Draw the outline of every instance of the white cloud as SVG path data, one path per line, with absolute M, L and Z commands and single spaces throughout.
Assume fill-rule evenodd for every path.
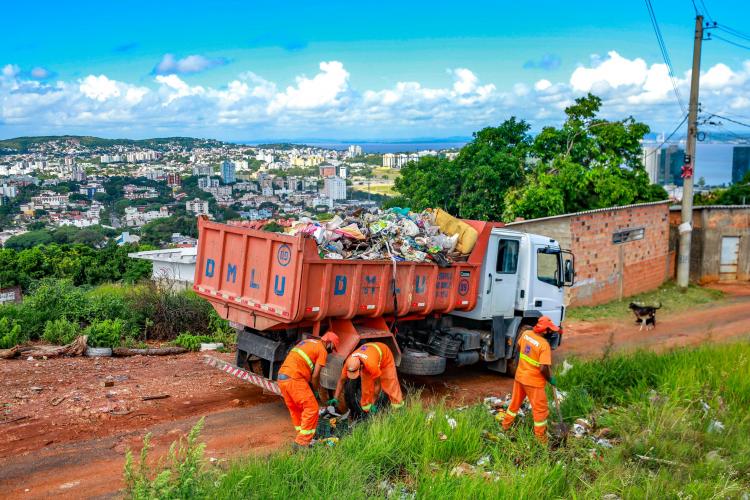
M 121 95 L 116 81 L 111 80 L 104 75 L 95 76 L 93 75 L 89 75 L 82 80 L 79 87 L 82 94 L 91 99 L 99 101 L 105 101 L 109 99 Z
M 327 137 L 404 137 L 466 135 L 482 127 L 496 124 L 512 115 L 528 120 L 534 128 L 562 122 L 564 108 L 589 90 L 603 98 L 602 116 L 615 119 L 630 115 L 649 124 L 657 131 L 671 130 L 682 116 L 676 104 L 666 66 L 657 62 L 649 64 L 641 58 L 627 59 L 613 50 L 603 57 L 593 56 L 588 66 L 580 66 L 564 81 L 539 80 L 533 83 L 517 82 L 502 90 L 467 68 L 450 69 L 444 83 L 428 85 L 417 81 L 402 81 L 380 88 L 353 88 L 349 72 L 340 61 L 320 62 L 316 75 L 296 77 L 294 84 L 285 87 L 247 71 L 218 86 L 192 85 L 175 73 L 156 75 L 148 85 L 137 85 L 94 74 L 73 82 L 50 80 L 55 77 L 34 78 L 30 72 L 11 64 L 0 67 L 0 135 L 82 132 L 130 136 L 137 127 L 139 135 L 189 134 L 222 138 Z M 750 114 L 750 60 L 737 67 L 721 64 L 706 68 L 702 76 L 701 101 L 706 112 Z M 689 74 L 675 80 L 684 98 L 689 94 Z
M 190 55 L 180 59 L 176 58 L 173 54 L 168 53 L 164 55 L 162 59 L 152 71 L 158 75 L 181 74 L 189 74 L 201 72 L 215 67 L 227 64 L 229 60 L 222 58 L 209 58 L 199 55 Z
M 296 78 L 296 86 L 290 86 L 282 93 L 276 94 L 269 106 L 269 111 L 274 112 L 284 109 L 301 110 L 313 109 L 328 106 L 338 106 L 343 96 L 348 89 L 349 74 L 344 68 L 343 64 L 337 60 L 328 62 L 321 62 L 319 66 L 320 72 L 312 78 L 301 76 Z
M 534 84 L 534 89 L 538 92 L 542 92 L 552 87 L 552 83 L 548 80 L 544 79 L 541 79 Z
M 51 75 L 50 71 L 45 68 L 41 67 L 34 67 L 30 72 L 30 74 L 32 78 L 41 79 L 45 79 L 51 76 Z
M 573 90 L 581 92 L 597 91 L 596 89 L 605 90 L 607 86 L 615 89 L 624 86 L 634 86 L 641 85 L 645 82 L 648 70 L 646 62 L 640 58 L 630 60 L 622 57 L 615 51 L 610 51 L 606 60 L 590 67 L 579 66 L 570 77 L 570 84 Z M 598 56 L 593 60 L 596 64 Z

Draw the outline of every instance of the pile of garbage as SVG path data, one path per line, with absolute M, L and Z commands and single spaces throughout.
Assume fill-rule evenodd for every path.
M 387 210 L 373 209 L 369 210 L 359 209 L 348 214 L 341 213 L 324 222 L 305 217 L 295 220 L 268 221 L 263 228 L 292 235 L 300 234 L 314 239 L 317 243 L 320 257 L 325 259 L 372 260 L 386 259 L 395 261 L 434 262 L 443 267 L 450 266 L 451 262 L 465 260 L 475 244 L 479 234 L 473 227 L 439 209 L 413 212 L 405 208 L 392 208 Z

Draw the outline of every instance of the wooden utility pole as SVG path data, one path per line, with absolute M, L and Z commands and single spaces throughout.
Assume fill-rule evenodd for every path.
M 679 248 L 677 270 L 677 282 L 679 287 L 684 289 L 688 287 L 689 282 L 693 207 L 693 188 L 696 144 L 697 134 L 697 119 L 699 95 L 699 87 L 701 52 L 703 37 L 703 15 L 697 15 L 695 22 L 695 34 L 688 118 L 688 130 L 685 159 L 683 169 L 683 189 L 681 215 L 681 223 L 679 227 Z

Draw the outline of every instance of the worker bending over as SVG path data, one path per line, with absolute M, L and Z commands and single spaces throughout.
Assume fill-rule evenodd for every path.
M 290 413 L 293 424 L 297 433 L 295 444 L 300 447 L 308 447 L 313 438 L 317 427 L 319 412 L 319 407 L 316 395 L 320 390 L 319 382 L 321 369 L 326 363 L 328 353 L 338 347 L 339 340 L 337 335 L 332 332 L 328 332 L 319 339 L 313 338 L 305 339 L 292 348 L 279 370 L 278 383 L 282 397 Z
M 374 404 L 381 391 L 385 392 L 394 408 L 403 406 L 403 397 L 397 375 L 395 359 L 390 349 L 385 343 L 373 342 L 364 344 L 348 356 L 343 366 L 342 373 L 337 386 L 332 404 L 337 404 L 343 390 L 344 382 L 348 379 L 352 380 L 361 378 L 361 405 L 363 410 L 368 413 L 374 413 L 375 409 Z
M 505 431 L 510 428 L 524 399 L 528 397 L 531 405 L 536 438 L 542 443 L 547 443 L 547 419 L 549 411 L 545 390 L 547 381 L 556 386 L 556 381 L 551 375 L 550 367 L 552 363 L 551 350 L 549 339 L 553 332 L 560 332 L 558 328 L 548 316 L 542 316 L 538 320 L 532 331 L 525 331 L 518 340 L 519 360 L 514 382 L 511 401 L 502 424 Z

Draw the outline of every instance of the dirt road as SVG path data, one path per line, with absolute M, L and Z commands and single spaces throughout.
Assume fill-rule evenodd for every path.
M 204 415 L 206 420 L 202 438 L 207 444 L 206 455 L 221 461 L 243 454 L 266 453 L 284 446 L 294 437 L 285 408 L 278 397 L 264 394 L 260 389 L 231 378 L 201 363 L 199 353 L 166 358 L 115 358 L 97 361 L 87 358 L 0 361 L 0 497 L 40 498 L 56 494 L 70 498 L 115 496 L 122 487 L 122 473 L 126 448 L 139 450 L 144 434 L 151 433 L 156 456 L 164 454 L 170 443 L 186 433 Z M 661 349 L 729 339 L 750 333 L 750 285 L 727 286 L 728 298 L 678 315 L 660 314 L 657 329 L 640 333 L 630 318 L 611 322 L 585 322 L 567 323 L 563 346 L 556 352 L 556 361 L 568 356 L 598 357 L 606 350 Z M 406 379 L 407 384 L 421 389 L 425 398 L 443 398 L 455 405 L 477 401 L 488 395 L 499 395 L 510 390 L 512 380 L 477 367 L 450 370 L 441 377 Z M 143 396 L 164 395 L 168 398 L 142 401 Z

